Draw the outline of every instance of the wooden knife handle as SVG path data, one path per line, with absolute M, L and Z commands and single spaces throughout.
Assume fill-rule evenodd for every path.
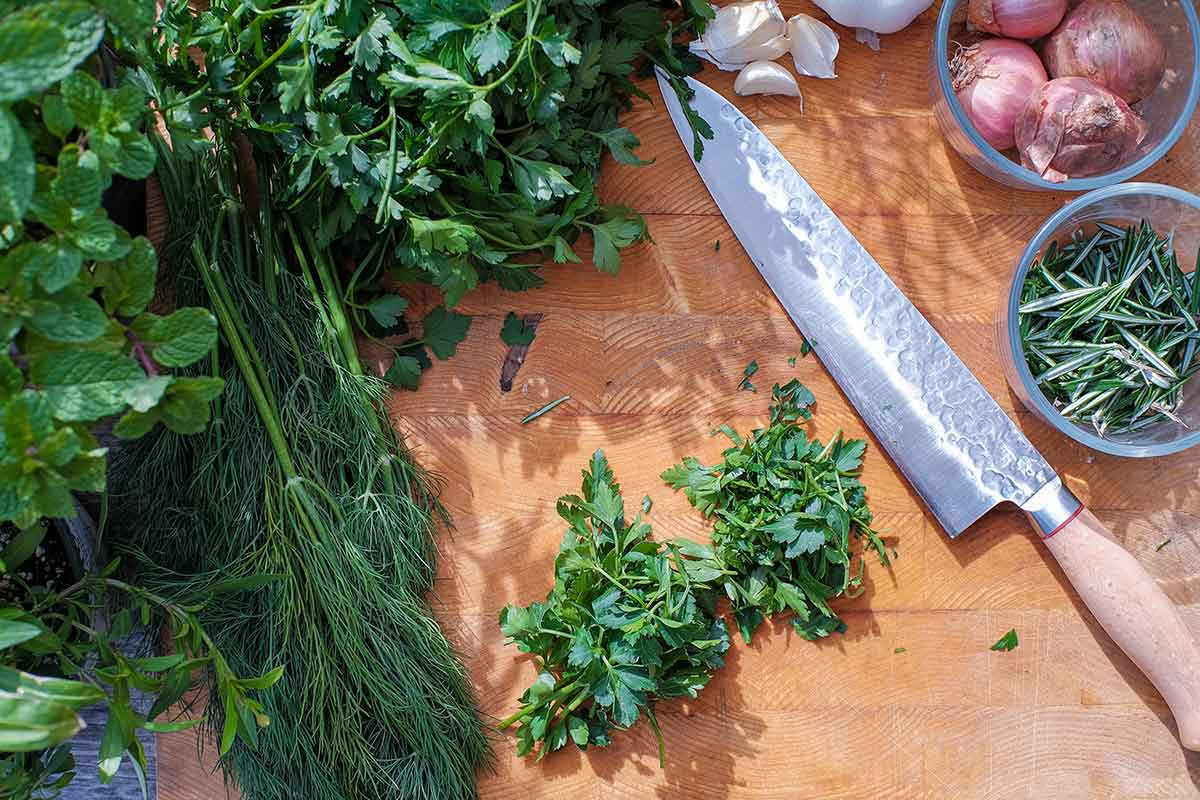
M 1081 508 L 1076 516 L 1044 540 L 1083 601 L 1108 634 L 1150 680 L 1168 704 L 1176 721 L 1183 747 L 1200 751 L 1200 649 L 1174 604 L 1142 565 L 1115 540 L 1100 521 L 1087 508 Z

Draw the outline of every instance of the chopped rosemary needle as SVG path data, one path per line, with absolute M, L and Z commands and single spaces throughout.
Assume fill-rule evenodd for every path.
M 1179 414 L 1188 380 L 1200 370 L 1200 268 L 1188 275 L 1180 268 L 1172 236 L 1160 236 L 1146 221 L 1124 228 L 1100 222 L 1093 233 L 1076 232 L 1066 244 L 1052 243 L 1028 272 L 1017 311 L 1025 360 L 1045 396 L 1066 419 L 1091 428 L 1100 436 L 1120 435 L 1165 422 L 1184 424 Z
M 538 409 L 525 416 L 519 423 L 523 425 L 537 419 L 563 403 L 571 399 L 571 395 L 565 395 L 550 402 Z
M 1167 538 L 1161 542 L 1155 547 L 1155 551 L 1159 552 L 1162 550 L 1172 542 L 1172 538 Z

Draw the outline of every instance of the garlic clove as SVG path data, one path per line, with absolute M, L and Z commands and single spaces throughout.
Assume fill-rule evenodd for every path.
M 742 64 L 757 60 L 769 60 L 780 57 L 787 52 L 786 21 L 775 0 L 749 0 L 736 3 L 717 9 L 715 18 L 709 21 L 701 38 L 704 49 L 717 63 L 731 64 Z
M 731 63 L 720 60 L 708 51 L 701 40 L 695 39 L 688 43 L 688 48 L 690 53 L 714 65 L 720 70 L 725 71 L 737 72 L 744 68 L 750 60 L 774 60 L 788 51 L 788 39 L 784 35 L 754 49 L 749 58 L 746 53 L 736 53 L 742 60 L 735 63 Z M 762 55 L 754 56 L 754 52 L 762 53 Z
M 734 89 L 737 94 L 743 96 L 765 94 L 773 94 L 800 97 L 801 93 L 795 77 L 783 67 L 770 61 L 756 61 L 746 65 L 735 79 Z
M 797 14 L 788 21 L 788 36 L 790 48 L 797 74 L 819 78 L 836 78 L 835 63 L 840 47 L 838 35 L 826 24 L 806 14 Z

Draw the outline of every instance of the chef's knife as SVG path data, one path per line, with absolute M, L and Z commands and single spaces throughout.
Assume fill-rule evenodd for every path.
M 1184 747 L 1200 751 L 1200 651 L 1176 608 L 1147 571 L 1115 541 L 1101 523 L 1066 489 L 1051 467 L 866 250 L 760 130 L 728 100 L 691 78 L 692 107 L 711 125 L 714 134 L 696 168 L 741 244 L 818 357 L 952 539 L 996 505 L 1009 501 L 1024 510 L 1080 596 L 1111 637 L 1155 685 L 1173 711 Z M 665 104 L 689 155 L 693 133 L 675 92 L 660 71 L 658 78 Z

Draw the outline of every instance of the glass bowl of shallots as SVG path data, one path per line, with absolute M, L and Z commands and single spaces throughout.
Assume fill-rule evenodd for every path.
M 1180 138 L 1194 114 L 1200 93 L 1200 22 L 1192 0 L 944 0 L 939 16 L 931 54 L 931 94 L 937 121 L 947 140 L 973 168 L 1005 185 L 1032 190 L 1088 191 L 1128 180 L 1157 162 Z

